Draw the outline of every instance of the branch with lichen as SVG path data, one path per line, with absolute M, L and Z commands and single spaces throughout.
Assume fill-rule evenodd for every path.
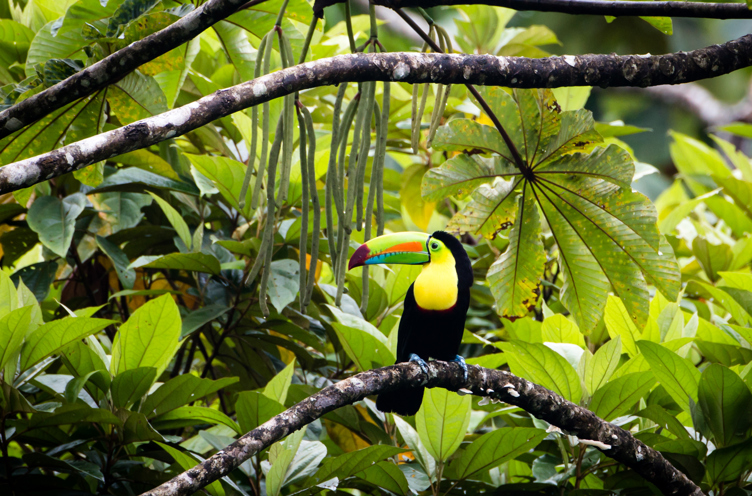
M 635 438 L 627 431 L 598 417 L 590 411 L 566 400 L 554 392 L 505 371 L 469 366 L 467 380 L 463 376 L 463 371 L 457 363 L 436 361 L 428 363 L 428 374 L 424 373 L 417 364 L 409 362 L 363 372 L 324 389 L 276 416 L 193 468 L 177 476 L 141 496 L 176 496 L 190 494 L 231 472 L 246 460 L 293 432 L 334 410 L 361 400 L 370 395 L 412 386 L 443 387 L 447 389 L 486 397 L 520 407 L 536 417 L 546 421 L 564 433 L 578 437 L 580 443 L 595 447 L 611 458 L 625 465 L 659 488 L 667 496 L 679 495 L 700 496 L 703 492 L 686 475 L 671 465 L 661 454 Z
M 692 51 L 650 56 L 585 55 L 541 58 L 507 57 L 476 55 L 409 53 L 349 54 L 315 61 L 287 68 L 217 92 L 184 106 L 60 148 L 44 154 L 0 167 L 0 194 L 18 190 L 130 151 L 147 147 L 198 128 L 217 119 L 285 95 L 311 88 L 342 83 L 368 81 L 397 81 L 409 83 L 474 84 L 524 88 L 547 88 L 572 86 L 639 87 L 683 83 L 722 75 L 752 65 L 752 35 L 746 35 L 733 41 Z

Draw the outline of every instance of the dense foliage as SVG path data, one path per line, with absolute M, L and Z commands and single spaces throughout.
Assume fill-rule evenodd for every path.
M 223 118 L 195 131 L 0 198 L 0 378 L 1 492 L 136 495 L 188 468 L 313 392 L 355 372 L 393 363 L 402 299 L 420 267 L 345 271 L 348 254 L 369 236 L 388 231 L 447 229 L 461 235 L 476 272 L 462 352 L 469 362 L 492 368 L 505 367 L 626 428 L 713 494 L 746 494 L 752 467 L 752 161 L 727 141 L 712 135 L 712 145 L 675 132 L 668 145 L 679 176 L 654 204 L 632 188 L 632 182 L 658 170 L 637 160 L 620 136 L 645 131 L 630 125 L 596 122 L 585 106 L 591 89 L 511 90 L 488 87 L 480 92 L 491 114 L 464 88 L 365 82 L 310 90 Z M 368 400 L 337 410 L 283 440 L 206 489 L 210 494 L 305 495 L 335 489 L 372 494 L 465 494 L 469 491 L 598 494 L 603 490 L 652 495 L 652 486 L 596 449 L 514 407 L 433 388 L 416 417 L 385 416 Z M 301 60 L 360 50 L 381 50 L 374 19 L 364 14 L 321 27 L 304 0 L 270 0 L 241 10 L 191 42 L 156 59 L 125 78 L 0 141 L 0 164 L 11 163 L 191 102 L 210 93 Z M 0 94 L 5 108 L 175 21 L 194 7 L 169 0 L 50 1 L 0 2 Z M 540 57 L 557 36 L 544 26 L 508 27 L 513 10 L 469 5 L 429 33 L 444 50 Z M 751 126 L 736 123 L 725 131 L 752 137 Z M 648 20 L 666 32 L 670 19 Z M 510 134 L 505 141 L 493 118 Z

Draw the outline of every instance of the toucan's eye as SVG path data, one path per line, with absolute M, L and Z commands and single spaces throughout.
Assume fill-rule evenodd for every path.
M 438 250 L 439 246 L 440 245 L 436 242 L 432 242 L 431 245 L 431 249 L 434 250 Z

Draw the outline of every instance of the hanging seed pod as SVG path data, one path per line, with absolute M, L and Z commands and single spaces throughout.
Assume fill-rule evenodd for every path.
M 384 229 L 384 222 L 383 183 L 388 131 L 388 123 L 390 108 L 390 97 L 391 83 L 386 80 L 383 85 L 381 124 L 381 133 L 380 137 L 377 141 L 375 157 L 375 166 L 377 167 L 378 175 L 376 182 L 377 192 L 377 236 L 383 235 Z M 383 53 L 383 47 L 380 47 Z
M 282 113 L 283 127 L 282 158 L 278 199 L 278 204 L 283 205 L 287 199 L 289 188 L 289 183 L 292 164 L 292 156 L 294 143 L 295 95 L 293 94 L 284 95 L 283 102 L 283 115 Z M 277 30 L 279 40 L 282 63 L 283 68 L 287 68 L 294 64 L 292 51 L 289 42 L 281 29 Z
M 308 183 L 313 212 L 313 230 L 308 277 L 303 309 L 305 309 L 311 301 L 315 279 L 315 274 L 318 263 L 320 220 L 321 213 L 317 187 L 316 171 L 315 167 L 316 137 L 312 119 L 310 113 L 306 107 L 302 105 L 300 107 L 304 119 L 308 143 L 308 155 L 307 159 L 308 173 Z M 304 190 L 306 185 L 303 185 Z
M 366 93 L 366 97 L 364 104 L 366 111 L 362 133 L 362 139 L 358 157 L 356 195 L 356 228 L 358 231 L 362 230 L 363 218 L 363 202 L 365 179 L 365 174 L 370 150 L 371 140 L 371 123 L 373 112 L 373 104 L 375 100 L 375 82 L 369 82 L 367 86 L 363 85 Z
M 267 223 L 265 226 L 258 255 L 248 276 L 245 281 L 246 285 L 254 281 L 264 264 L 266 251 L 269 247 L 270 242 L 268 239 L 268 231 L 273 228 L 274 223 L 273 218 L 275 213 L 273 200 L 272 203 L 267 206 Z M 281 120 L 278 123 L 276 131 L 276 135 L 281 141 L 282 131 L 282 125 Z M 272 188 L 272 198 L 273 196 L 274 187 L 273 187 L 276 177 L 276 163 L 275 161 L 274 177 L 270 176 L 270 180 L 269 182 Z M 273 151 L 278 139 L 275 137 L 275 141 L 272 146 Z M 269 191 L 267 191 L 267 199 L 269 196 Z M 277 149 L 280 147 L 277 144 Z
M 269 317 L 269 312 L 266 300 L 267 288 L 271 270 L 271 265 L 274 248 L 274 233 L 276 208 L 274 195 L 276 178 L 276 171 L 283 137 L 283 133 L 278 124 L 276 136 L 271 148 L 268 173 L 267 194 L 267 216 L 264 236 L 266 244 L 263 270 L 259 288 L 259 302 L 262 313 L 265 317 Z
M 301 226 L 299 245 L 299 304 L 301 313 L 305 313 L 305 303 L 307 283 L 306 274 L 306 258 L 308 235 L 308 219 L 309 207 L 308 209 L 309 198 L 307 185 L 308 181 L 308 168 L 306 150 L 306 128 L 305 121 L 299 106 L 297 106 L 297 114 L 299 129 L 299 143 L 300 165 L 302 189 Z M 315 229 L 314 237 L 318 236 Z
M 252 108 L 252 135 L 249 153 L 248 163 L 241 189 L 239 200 L 239 205 L 241 209 L 245 207 L 245 201 L 250 181 L 251 175 L 254 169 L 258 142 L 258 107 L 257 105 Z M 263 61 L 263 57 L 270 34 L 266 34 L 262 39 L 257 52 L 257 56 L 254 71 L 254 78 L 259 78 L 261 75 L 261 70 Z
M 316 26 L 318 21 L 318 17 L 314 16 L 312 20 L 305 38 L 304 43 L 298 63 L 299 64 L 303 64 L 305 61 L 307 53 L 309 49 Z
M 413 149 L 414 154 L 419 153 L 419 149 L 421 126 L 422 119 L 425 109 L 428 94 L 430 87 L 430 82 L 423 85 L 417 84 L 413 85 L 412 102 L 411 144 Z M 428 35 L 433 39 L 435 32 L 435 25 L 431 23 Z M 424 43 L 421 51 L 425 53 L 429 48 L 428 43 Z M 419 96 L 422 90 L 422 96 L 420 96 L 420 105 L 418 105 Z
M 380 155 L 380 143 L 384 140 L 381 116 L 382 114 L 378 102 L 374 101 L 374 110 L 376 134 L 376 142 L 374 159 L 372 165 L 371 177 L 369 185 L 369 191 L 365 215 L 364 238 L 364 242 L 370 241 L 372 230 L 374 204 L 377 190 L 377 181 L 379 181 L 379 168 L 383 161 Z M 369 293 L 369 266 L 363 266 L 362 271 L 361 312 L 366 315 L 368 305 Z
M 445 85 L 438 84 L 436 90 L 434 104 L 427 141 L 430 147 L 436 131 L 444 114 L 449 94 L 451 90 L 451 85 Z M 444 53 L 452 53 L 451 42 L 448 35 L 444 29 L 437 25 L 436 30 L 440 48 Z
M 340 262 L 340 256 L 343 251 L 343 244 L 345 240 L 345 227 L 350 224 L 346 220 L 346 202 L 344 182 L 345 172 L 345 168 L 344 164 L 350 127 L 352 126 L 354 118 L 360 102 L 360 93 L 358 93 L 348 105 L 345 111 L 340 128 L 337 179 L 336 186 L 338 189 L 335 194 L 335 204 L 337 208 L 338 227 L 337 242 L 337 262 L 334 267 L 335 278 L 339 272 Z M 347 250 L 344 250 L 346 258 Z
M 337 259 L 336 242 L 334 228 L 334 218 L 332 210 L 332 197 L 339 198 L 339 192 L 337 172 L 337 156 L 339 147 L 340 119 L 341 108 L 347 87 L 345 84 L 340 85 L 334 105 L 330 151 L 326 180 L 325 199 L 327 234 L 329 247 L 329 251 L 333 268 Z
M 270 106 L 269 102 L 264 102 L 262 112 L 262 135 L 261 154 L 260 161 L 252 197 L 252 210 L 258 208 L 258 204 L 260 192 L 267 163 L 268 155 L 269 130 L 270 120 Z M 268 74 L 270 69 L 270 62 L 273 43 L 274 28 L 267 35 L 267 40 L 263 60 L 263 74 Z M 278 132 L 281 132 L 281 127 L 278 126 Z
M 338 261 L 339 265 L 336 275 L 337 279 L 337 290 L 335 302 L 339 306 L 344 290 L 344 284 L 346 271 L 345 267 L 353 224 L 353 217 L 359 183 L 360 172 L 364 162 L 367 158 L 367 150 L 363 158 L 364 152 L 360 146 L 364 126 L 370 127 L 370 118 L 372 111 L 372 101 L 367 101 L 371 92 L 370 87 L 375 83 L 370 81 L 362 83 L 362 90 L 363 100 L 359 106 L 353 132 L 353 137 L 347 171 L 348 177 L 347 200 L 344 218 L 340 220 L 340 224 L 344 226 L 344 233 Z M 370 147 L 370 131 L 369 129 L 368 140 Z

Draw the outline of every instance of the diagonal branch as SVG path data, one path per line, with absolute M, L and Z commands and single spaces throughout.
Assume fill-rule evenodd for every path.
M 219 118 L 252 106 L 305 89 L 348 82 L 375 81 L 397 81 L 409 83 L 473 84 L 528 88 L 579 86 L 624 86 L 641 87 L 688 82 L 722 75 L 752 65 L 752 35 L 745 35 L 739 39 L 693 51 L 654 56 L 581 55 L 533 59 L 521 57 L 499 57 L 488 55 L 475 55 L 404 53 L 352 54 L 323 59 L 291 67 L 214 93 L 190 104 L 66 146 L 53 151 L 0 168 L 0 194 L 17 190 L 137 149 L 143 148 L 186 133 Z
M 436 361 L 429 363 L 427 377 L 415 363 L 404 363 L 363 372 L 324 389 L 258 427 L 200 464 L 152 490 L 146 492 L 141 496 L 174 496 L 190 494 L 229 473 L 250 457 L 291 433 L 334 410 L 361 400 L 367 396 L 408 386 L 442 387 L 455 391 L 464 388 L 479 396 L 488 396 L 519 407 L 559 428 L 566 433 L 579 437 L 584 444 L 593 445 L 613 459 L 627 466 L 655 485 L 666 495 L 702 496 L 702 491 L 686 475 L 675 468 L 658 452 L 636 439 L 627 431 L 603 420 L 590 411 L 566 400 L 554 392 L 505 371 L 468 366 L 468 381 L 463 380 L 463 372 L 458 364 Z
M 752 19 L 752 12 L 745 3 L 709 3 L 674 1 L 657 1 L 651 2 L 588 0 L 381 0 L 373 0 L 374 4 L 396 9 L 401 8 L 430 8 L 438 6 L 452 6 L 474 4 L 479 4 L 509 8 L 519 11 L 531 11 L 554 12 L 576 15 L 637 16 L 687 17 L 725 19 Z M 313 12 L 323 12 L 324 8 L 345 1 L 343 0 L 316 0 Z
M 217 22 L 226 18 L 241 8 L 248 8 L 261 3 L 267 0 L 210 0 L 203 5 L 169 26 L 127 46 L 55 85 L 16 104 L 0 112 L 0 139 L 34 122 L 53 111 L 81 98 L 88 96 L 105 87 L 118 81 L 140 66 L 189 41 Z

